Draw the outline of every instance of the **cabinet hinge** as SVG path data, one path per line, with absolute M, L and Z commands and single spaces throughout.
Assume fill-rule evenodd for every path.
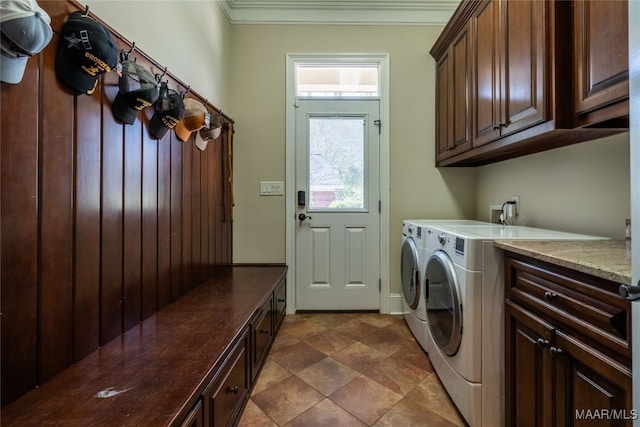
M 381 292 L 382 283 L 382 279 L 380 277 L 379 279 L 379 292 Z
M 379 212 L 380 213 L 381 213 L 382 205 L 382 203 L 380 199 L 378 204 Z
M 379 134 L 381 134 L 381 120 L 377 119 L 379 120 L 374 120 L 374 125 L 378 126 Z

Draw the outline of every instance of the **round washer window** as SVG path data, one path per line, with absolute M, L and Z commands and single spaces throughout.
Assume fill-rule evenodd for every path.
M 455 355 L 459 348 L 462 336 L 462 311 L 459 288 L 453 265 L 448 255 L 443 251 L 438 250 L 433 253 L 428 261 L 425 276 L 428 325 L 434 340 L 444 353 L 450 356 Z
M 403 242 L 401 254 L 401 279 L 403 295 L 408 306 L 413 310 L 418 306 L 420 296 L 419 293 L 419 285 L 420 281 L 419 274 L 418 253 L 415 242 L 412 238 L 406 238 Z

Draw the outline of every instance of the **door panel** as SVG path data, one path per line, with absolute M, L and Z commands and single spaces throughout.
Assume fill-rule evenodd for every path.
M 296 238 L 296 266 L 297 308 L 309 310 L 359 310 L 380 309 L 379 289 L 379 130 L 375 123 L 379 113 L 379 100 L 299 100 L 296 115 L 296 191 L 304 191 L 305 201 L 298 200 Z

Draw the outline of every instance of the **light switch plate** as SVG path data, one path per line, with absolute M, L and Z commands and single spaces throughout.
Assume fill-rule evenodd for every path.
M 260 196 L 269 196 L 284 195 L 284 185 L 282 181 L 261 181 L 260 184 Z

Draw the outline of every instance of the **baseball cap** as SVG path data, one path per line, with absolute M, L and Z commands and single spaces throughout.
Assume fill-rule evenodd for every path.
M 185 108 L 182 96 L 174 90 L 169 89 L 166 82 L 161 83 L 159 99 L 154 104 L 155 111 L 149 123 L 149 130 L 152 136 L 156 139 L 162 139 L 166 134 L 169 129 L 173 129 L 182 118 L 184 116 Z
M 208 113 L 203 104 L 192 98 L 185 98 L 184 100 L 185 112 L 183 117 L 175 127 L 175 131 L 178 138 L 185 142 L 187 142 L 193 131 L 197 131 L 204 127 L 205 123 L 205 119 Z
M 101 24 L 89 16 L 78 11 L 70 14 L 62 27 L 55 65 L 56 74 L 62 82 L 81 93 L 90 95 L 94 92 L 100 75 L 111 71 L 118 63 L 118 47 L 113 35 Z
M 52 39 L 53 32 L 50 26 L 51 20 L 50 16 L 39 6 L 35 0 L 1 0 L 0 5 L 0 27 L 1 35 L 0 80 L 7 83 L 16 84 L 22 81 L 28 58 L 41 52 Z
M 211 123 L 209 128 L 204 128 L 197 132 L 195 140 L 196 147 L 203 151 L 205 150 L 209 141 L 217 139 L 221 133 L 221 123 L 218 115 L 211 119 Z
M 128 124 L 133 124 L 137 116 L 138 112 L 154 104 L 159 96 L 159 84 L 154 75 L 142 66 L 133 61 L 125 60 L 122 63 L 122 70 L 119 79 L 119 91 L 112 104 L 112 111 L 115 117 L 122 122 Z

